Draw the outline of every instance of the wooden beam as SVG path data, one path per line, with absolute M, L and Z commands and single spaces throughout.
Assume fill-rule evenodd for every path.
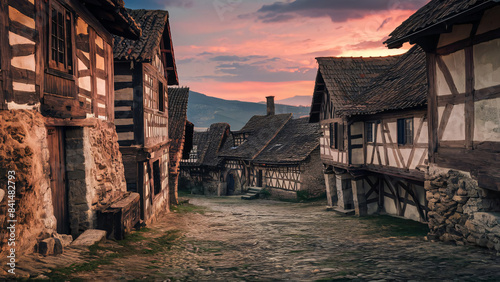
M 438 117 L 437 104 L 436 83 L 435 79 L 436 75 L 436 63 L 435 59 L 436 55 L 428 53 L 426 57 L 427 70 L 428 87 L 429 91 L 428 100 L 428 125 L 429 147 L 428 151 L 429 155 L 429 161 L 434 162 L 434 155 L 437 149 L 438 135 Z
M 465 106 L 465 144 L 468 149 L 473 149 L 474 125 L 475 114 L 474 107 L 474 83 L 475 79 L 474 72 L 474 57 L 472 47 L 467 47 L 465 50 L 465 63 L 466 81 Z
M 97 120 L 96 118 L 74 119 L 61 119 L 49 117 L 46 117 L 44 121 L 46 126 L 64 126 L 85 127 L 93 127 L 97 126 Z

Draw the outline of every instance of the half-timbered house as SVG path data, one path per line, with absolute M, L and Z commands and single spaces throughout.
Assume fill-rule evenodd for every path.
M 308 118 L 301 118 L 297 119 L 290 119 L 278 133 L 251 162 L 251 166 L 249 172 L 248 186 L 253 187 L 262 187 L 269 191 L 272 198 L 285 199 L 301 199 L 316 198 L 325 195 L 325 189 L 322 172 L 323 167 L 320 161 L 320 151 L 319 147 L 320 129 L 319 124 L 312 124 L 308 122 Z M 231 188 L 228 181 L 227 190 Z
M 188 158 L 188 155 L 192 147 L 192 142 L 194 126 L 187 119 L 187 112 L 189 93 L 189 88 L 185 87 L 169 87 L 168 90 L 169 126 L 169 137 L 171 140 L 170 146 L 169 183 L 169 196 L 170 204 L 178 204 L 178 184 L 180 168 L 180 162 L 183 157 Z
M 474 243 L 500 251 L 500 237 L 499 226 L 500 218 L 496 212 L 500 212 L 500 90 L 500 2 L 495 0 L 481 0 L 477 1 L 465 0 L 432 0 L 404 22 L 392 32 L 386 43 L 389 48 L 398 48 L 405 42 L 415 43 L 422 47 L 426 52 L 429 87 L 428 95 L 429 179 L 426 183 L 427 196 L 429 200 L 429 223 L 431 230 L 430 235 L 443 240 Z
M 114 126 L 113 55 L 113 33 L 136 40 L 141 32 L 120 1 L 18 0 L 14 1 L 0 1 L 0 102 L 1 130 L 0 167 L 2 180 L 9 175 L 10 189 L 15 192 L 9 204 L 15 207 L 17 219 L 16 229 L 17 237 L 16 247 L 18 251 L 31 250 L 37 240 L 54 233 L 78 235 L 87 229 L 97 227 L 100 217 L 99 213 L 126 195 L 123 167 Z M 0 203 L 0 225 L 6 227 L 7 201 Z M 3 232 L 1 244 L 5 246 L 7 233 Z M 139 195 L 127 194 L 133 198 Z
M 177 85 L 178 81 L 168 18 L 168 12 L 160 10 L 128 10 L 143 31 L 141 38 L 135 41 L 120 37 L 115 37 L 114 55 L 115 81 L 115 122 L 126 173 L 128 191 L 138 192 L 141 196 L 141 218 L 146 222 L 152 221 L 159 212 L 168 211 L 169 193 L 168 183 L 169 167 L 168 106 L 168 85 Z
M 319 66 L 314 102 L 321 98 L 320 112 L 312 110 L 311 121 L 321 119 L 324 135 L 321 142 L 322 150 L 322 159 L 325 166 L 325 177 L 329 204 L 344 210 L 354 209 L 357 215 L 363 215 L 382 212 L 421 221 L 427 221 L 424 183 L 427 164 L 426 107 L 426 89 L 425 54 L 418 48 L 414 48 L 401 56 L 378 58 L 333 58 L 334 63 L 323 58 L 318 58 Z M 364 78 L 364 84 L 359 84 L 358 77 Z M 330 120 L 320 118 L 325 116 L 334 117 Z M 354 65 L 350 60 L 361 60 Z M 371 67 L 363 68 L 367 63 Z
M 321 176 L 321 167 L 318 162 L 319 158 L 318 142 L 319 138 L 319 126 L 312 124 L 308 124 L 305 119 L 292 119 L 292 114 L 275 114 L 274 97 L 270 96 L 267 99 L 267 114 L 253 116 L 240 131 L 233 131 L 218 156 L 223 160 L 222 182 L 220 195 L 228 195 L 245 192 L 251 187 L 265 189 L 275 198 L 286 199 L 297 199 L 297 197 L 315 197 L 324 193 L 323 183 L 316 182 Z
M 188 190 L 194 193 L 201 193 L 207 195 L 221 195 L 222 160 L 218 158 L 219 152 L 230 134 L 230 126 L 226 123 L 216 123 L 211 125 L 207 131 L 201 132 L 194 132 L 192 143 L 192 147 L 188 155 L 181 160 L 181 176 L 183 189 Z

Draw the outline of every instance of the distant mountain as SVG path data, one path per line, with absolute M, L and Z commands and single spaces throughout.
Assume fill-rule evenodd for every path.
M 298 106 L 303 106 L 310 107 L 312 99 L 312 96 L 304 95 L 300 95 L 296 96 L 280 100 L 277 100 L 276 103 L 285 105 Z
M 188 120 L 194 124 L 195 128 L 208 128 L 212 123 L 225 122 L 231 124 L 231 130 L 240 130 L 253 115 L 266 115 L 266 105 L 259 103 L 245 102 L 234 100 L 226 100 L 205 95 L 194 91 L 190 91 L 188 106 Z M 276 104 L 276 114 L 287 113 L 292 113 L 295 119 L 296 118 L 309 115 L 309 107 L 300 107 Z

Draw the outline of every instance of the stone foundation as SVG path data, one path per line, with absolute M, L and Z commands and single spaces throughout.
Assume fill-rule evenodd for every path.
M 15 249 L 18 254 L 33 251 L 37 241 L 52 237 L 57 230 L 56 219 L 54 215 L 50 177 L 50 156 L 45 119 L 41 114 L 35 111 L 23 110 L 13 110 L 11 111 L 0 111 L 0 180 L 2 184 L 7 184 L 8 171 L 15 171 L 16 201 L 15 205 L 16 227 L 16 242 Z M 126 192 L 126 186 L 122 161 L 117 142 L 118 138 L 113 124 L 95 119 L 95 126 L 89 127 L 65 127 L 65 146 L 67 191 L 68 199 L 67 204 L 71 233 L 75 237 L 85 230 L 95 226 L 95 215 L 97 210 L 107 206 L 115 199 Z M 8 224 L 6 216 L 8 211 L 7 198 L 8 193 L 6 185 L 1 185 L 2 193 L 6 195 L 0 202 L 0 248 L 2 252 L 1 256 L 5 258 L 3 252 L 11 247 L 7 245 L 7 228 Z
M 436 170 L 425 183 L 426 197 L 428 201 L 429 213 L 428 212 L 430 229 L 429 238 L 455 242 L 458 244 L 474 244 L 498 251 L 500 251 L 500 192 L 480 188 L 475 180 L 465 173 L 452 170 L 445 172 Z
M 70 127 L 65 129 L 66 153 L 66 168 L 68 183 L 68 206 L 69 210 L 71 234 L 76 237 L 89 228 L 94 228 L 96 225 L 95 219 L 97 210 L 104 208 L 126 192 L 126 185 L 123 164 L 121 154 L 119 150 L 118 138 L 113 125 L 107 122 L 98 120 L 95 127 Z
M 4 193 L 4 197 L 0 202 L 0 239 L 1 261 L 6 257 L 5 252 L 12 247 L 7 244 L 8 235 L 7 228 L 8 224 L 6 216 L 8 209 L 8 193 L 7 189 L 8 171 L 15 171 L 16 180 L 14 180 L 16 189 L 15 200 L 16 239 L 15 243 L 16 255 L 31 251 L 39 238 L 49 237 L 56 229 L 56 220 L 53 213 L 49 174 L 50 172 L 47 133 L 44 122 L 44 118 L 37 111 L 21 110 L 13 110 L 11 111 L 0 111 L 0 180 L 2 184 L 0 186 Z

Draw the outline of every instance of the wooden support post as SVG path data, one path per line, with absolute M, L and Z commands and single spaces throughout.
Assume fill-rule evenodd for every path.
M 351 180 L 352 189 L 353 197 L 353 201 L 354 205 L 355 213 L 358 216 L 366 216 L 368 212 L 366 197 L 365 192 L 364 182 L 363 178 L 356 178 Z
M 337 190 L 336 185 L 335 176 L 332 171 L 325 170 L 324 173 L 325 184 L 326 188 L 327 202 L 327 207 L 331 207 L 337 204 L 338 200 L 337 195 Z
M 378 199 L 378 211 L 376 212 L 380 213 L 383 209 L 384 211 L 384 198 L 385 200 L 384 191 L 385 193 L 384 183 L 383 179 L 379 178 L 378 181 L 378 189 L 379 193 L 378 194 L 379 198 Z
M 336 176 L 337 198 L 338 196 L 337 206 L 342 209 L 344 210 L 348 210 L 353 208 L 353 197 L 350 179 L 351 177 L 349 174 L 345 173 L 346 174 L 336 175 Z

